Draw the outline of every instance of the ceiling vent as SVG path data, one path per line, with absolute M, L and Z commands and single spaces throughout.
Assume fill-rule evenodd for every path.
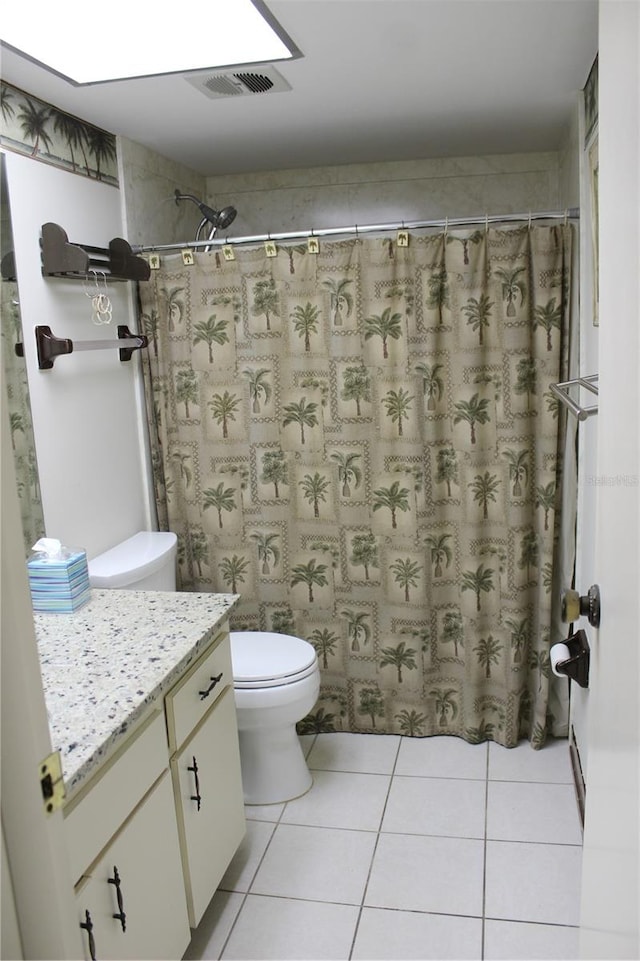
M 226 98 L 291 90 L 291 86 L 274 67 L 268 65 L 255 69 L 242 69 L 210 72 L 185 77 L 189 82 L 206 95 L 213 99 Z

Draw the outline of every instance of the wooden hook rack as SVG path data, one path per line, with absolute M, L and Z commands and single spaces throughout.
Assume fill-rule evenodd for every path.
M 43 275 L 81 279 L 86 279 L 88 274 L 93 271 L 103 274 L 111 280 L 124 280 L 141 281 L 148 280 L 150 276 L 150 267 L 145 259 L 135 254 L 127 241 L 121 238 L 111 239 L 108 249 L 71 243 L 64 229 L 55 223 L 45 223 L 41 229 L 41 258 Z
M 67 338 L 59 338 L 52 334 L 51 328 L 45 325 L 38 325 L 35 329 L 39 370 L 53 369 L 55 359 L 59 356 L 72 353 L 76 351 L 118 348 L 120 361 L 129 361 L 134 350 L 148 347 L 148 338 L 143 335 L 133 334 L 126 325 L 119 325 L 117 329 L 118 335 L 118 340 L 73 341 Z

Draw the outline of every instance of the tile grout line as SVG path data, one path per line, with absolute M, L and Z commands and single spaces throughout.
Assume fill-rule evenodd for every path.
M 486 892 L 487 843 L 488 823 L 488 804 L 489 784 L 490 742 L 487 742 L 486 759 L 486 763 L 485 770 L 486 774 L 485 787 L 485 804 L 484 827 L 483 854 L 482 902 L 481 935 L 481 945 L 480 958 L 483 960 L 485 956 Z
M 380 818 L 379 826 L 376 835 L 376 839 L 372 853 L 366 880 L 363 890 L 362 898 L 359 908 L 348 958 L 352 959 L 359 928 L 372 870 L 376 854 L 389 797 L 392 787 L 399 754 L 403 739 L 399 738 L 395 757 L 389 780 L 389 785 Z
M 273 829 L 267 843 L 244 893 L 240 906 L 232 923 L 228 933 L 221 947 L 218 957 L 218 961 L 221 959 L 242 913 L 249 895 L 251 892 L 251 888 L 275 835 L 277 827 L 281 822 L 288 802 L 285 802 L 278 818 L 275 822 L 265 822 L 273 824 Z M 247 818 L 245 813 L 245 820 L 248 821 L 253 819 Z
M 251 890 L 253 883 L 262 864 L 275 835 L 277 827 L 281 823 L 288 802 L 285 802 L 279 815 L 275 822 L 265 822 L 273 824 L 273 829 L 260 859 L 244 893 L 240 906 L 232 923 L 218 955 L 218 961 L 221 959 L 242 913 Z M 318 734 L 316 733 L 305 756 L 306 761 L 317 740 Z M 253 820 L 246 816 L 246 804 L 245 807 L 245 821 Z
M 500 777 L 490 778 L 491 758 L 491 741 L 486 744 L 486 756 L 484 764 L 484 777 L 473 778 L 463 777 L 443 777 L 447 780 L 458 780 L 485 781 L 484 798 L 485 802 L 483 844 L 482 894 L 480 959 L 484 959 L 486 950 L 487 872 L 488 848 L 488 812 L 490 783 L 531 784 L 570 785 L 563 781 Z M 352 904 L 358 909 L 349 952 L 344 957 L 352 959 L 355 948 L 373 868 L 382 833 L 390 833 L 383 831 L 383 823 L 390 800 L 390 795 L 396 779 L 430 779 L 441 780 L 443 776 L 435 775 L 397 774 L 400 750 L 404 739 L 400 736 L 389 777 L 389 781 L 377 829 L 366 831 L 376 835 L 361 899 L 359 904 Z M 245 907 L 254 882 L 275 836 L 278 825 L 290 823 L 283 820 L 289 802 L 285 802 L 277 819 L 271 823 L 273 827 L 268 841 L 248 884 L 240 905 L 217 957 L 222 958 Z M 305 755 L 307 762 L 319 736 L 316 732 Z M 550 927 L 576 927 L 555 922 L 534 922 Z M 561 847 L 582 847 L 582 841 L 572 843 L 556 842 Z M 521 841 L 516 843 L 529 844 L 553 844 L 554 842 L 540 841 Z M 359 771 L 352 772 L 336 769 L 333 773 L 346 774 L 353 773 L 362 774 L 367 772 Z M 332 772 L 331 768 L 319 768 L 318 770 Z M 505 837 L 504 843 L 514 843 Z M 342 828 L 347 831 L 363 829 Z M 375 771 L 369 773 L 378 774 L 382 772 Z M 492 839 L 499 843 L 501 839 Z M 340 905 L 344 902 L 332 902 Z M 435 912 L 417 912 L 430 914 Z M 503 919 L 513 921 L 517 919 Z M 302 824 L 298 826 L 311 826 Z

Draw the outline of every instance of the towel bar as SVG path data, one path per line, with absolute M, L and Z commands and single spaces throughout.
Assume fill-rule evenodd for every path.
M 577 378 L 564 382 L 550 385 L 550 390 L 559 401 L 573 414 L 581 421 L 585 420 L 589 417 L 598 413 L 598 404 L 584 407 L 575 401 L 570 397 L 568 392 L 571 387 L 581 387 L 586 389 L 597 396 L 599 392 L 598 389 L 598 374 Z
M 78 351 L 114 348 L 118 348 L 121 362 L 130 360 L 134 350 L 140 349 L 148 346 L 148 338 L 143 335 L 132 334 L 126 325 L 118 325 L 118 340 L 109 340 L 73 341 L 67 338 L 59 338 L 52 334 L 51 328 L 45 325 L 38 325 L 35 329 L 37 347 L 38 365 L 40 370 L 53 368 L 56 357 Z

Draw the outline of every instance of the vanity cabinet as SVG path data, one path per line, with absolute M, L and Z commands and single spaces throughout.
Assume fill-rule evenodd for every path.
M 237 739 L 229 736 L 236 724 L 233 688 L 227 687 L 212 706 L 192 736 L 170 762 L 177 806 L 178 824 L 181 841 L 190 925 L 196 928 L 245 832 L 244 808 Z
M 63 812 L 69 858 L 75 882 L 75 897 L 87 959 L 174 959 L 182 956 L 225 871 L 246 832 L 228 626 L 224 622 L 206 648 L 125 739 L 117 751 L 68 803 Z
M 188 922 L 179 841 L 175 823 L 173 790 L 169 774 L 166 770 L 112 840 L 104 852 L 75 887 L 79 921 L 83 928 L 85 958 L 150 960 L 181 958 L 191 936 Z
M 226 627 L 205 653 L 168 695 L 166 701 L 168 741 L 172 753 L 170 764 L 175 796 L 190 924 L 196 928 L 245 832 L 244 806 L 229 638 Z

